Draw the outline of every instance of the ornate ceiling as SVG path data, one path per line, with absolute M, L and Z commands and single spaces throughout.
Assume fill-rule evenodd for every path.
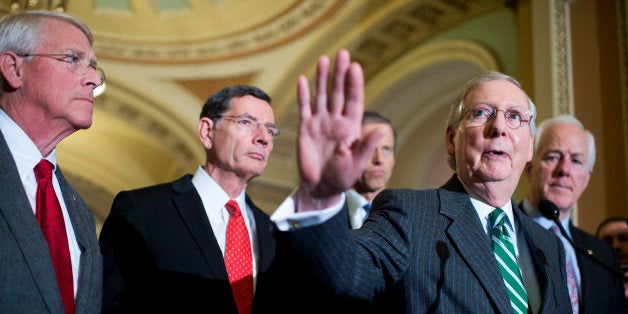
M 297 119 L 297 107 L 295 101 L 295 81 L 298 74 L 304 73 L 312 77 L 316 58 L 322 54 L 333 55 L 339 48 L 348 48 L 364 68 L 367 80 L 367 109 L 377 110 L 390 117 L 397 127 L 400 136 L 397 167 L 390 185 L 422 188 L 439 183 L 451 174 L 445 163 L 443 147 L 445 120 L 449 103 L 469 76 L 488 70 L 516 71 L 516 29 L 510 12 L 499 0 L 385 0 L 363 1 L 317 0 L 69 0 L 65 11 L 84 19 L 95 35 L 94 49 L 102 67 L 107 73 L 107 90 L 97 99 L 93 127 L 70 136 L 59 145 L 58 152 L 61 167 L 86 200 L 100 224 L 106 216 L 114 196 L 119 191 L 172 180 L 186 173 L 193 173 L 204 160 L 204 153 L 195 133 L 200 108 L 208 96 L 228 84 L 243 83 L 259 86 L 271 95 L 277 124 L 282 130 L 265 173 L 251 182 L 247 190 L 257 204 L 269 212 L 297 185 L 294 144 Z M 0 11 L 5 11 L 11 1 L 3 0 Z

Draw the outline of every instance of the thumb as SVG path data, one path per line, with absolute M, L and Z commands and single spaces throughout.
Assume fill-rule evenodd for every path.
M 356 143 L 353 154 L 354 154 L 355 161 L 357 164 L 364 165 L 371 159 L 379 141 L 386 134 L 386 130 L 381 128 L 377 128 L 364 135 L 362 139 Z

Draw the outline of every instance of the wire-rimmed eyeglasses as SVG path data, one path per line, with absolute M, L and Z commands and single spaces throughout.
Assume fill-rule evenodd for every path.
M 253 133 L 260 126 L 264 126 L 267 133 L 273 137 L 273 138 L 279 136 L 280 133 L 278 128 L 274 124 L 270 123 L 260 123 L 254 118 L 249 116 L 243 115 L 235 115 L 237 116 L 229 115 L 220 115 L 215 118 L 227 120 L 235 123 L 237 127 L 241 130 L 249 133 Z
M 67 69 L 73 73 L 79 75 L 85 75 L 91 69 L 95 70 L 99 74 L 101 81 L 99 85 L 101 85 L 105 82 L 106 78 L 104 71 L 98 67 L 96 61 L 85 57 L 78 53 L 71 53 L 49 54 L 40 54 L 27 53 L 23 54 L 18 54 L 18 56 L 25 57 L 46 57 L 54 59 L 63 62 L 67 63 Z
M 517 106 L 506 109 L 499 109 L 487 104 L 477 104 L 470 109 L 467 109 L 463 114 L 467 121 L 469 126 L 482 126 L 496 118 L 497 111 L 502 111 L 507 124 L 510 128 L 516 129 L 521 127 L 521 126 L 529 124 L 532 117 L 532 115 L 529 110 Z

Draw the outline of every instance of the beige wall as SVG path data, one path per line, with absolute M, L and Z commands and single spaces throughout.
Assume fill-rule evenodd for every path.
M 589 186 L 580 199 L 578 215 L 580 227 L 590 232 L 594 233 L 598 225 L 606 216 L 628 216 L 628 211 L 625 134 L 627 126 L 625 116 L 626 99 L 622 99 L 622 71 L 625 71 L 626 64 L 621 62 L 620 53 L 626 53 L 620 49 L 625 43 L 625 38 L 621 39 L 620 33 L 621 16 L 618 12 L 619 2 L 624 0 L 577 0 L 571 6 L 571 19 L 574 96 L 574 113 L 595 135 L 597 147 L 597 159 Z

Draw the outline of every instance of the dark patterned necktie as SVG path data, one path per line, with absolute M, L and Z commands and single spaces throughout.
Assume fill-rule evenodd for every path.
M 570 297 L 573 313 L 579 313 L 579 300 L 577 284 L 575 278 L 574 274 L 575 272 L 573 268 L 572 264 L 567 254 L 565 254 L 566 264 L 566 269 L 568 289 Z M 549 230 L 557 235 L 561 241 L 564 247 L 569 244 L 564 243 L 567 241 L 562 235 L 557 225 L 552 225 Z

